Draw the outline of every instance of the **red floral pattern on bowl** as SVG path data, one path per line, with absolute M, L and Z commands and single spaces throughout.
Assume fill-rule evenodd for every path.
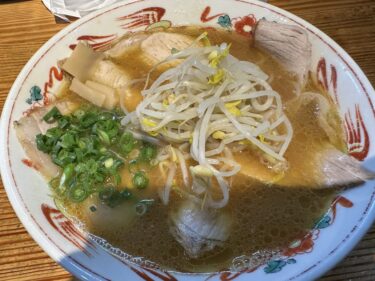
M 256 20 L 254 15 L 250 14 L 243 17 L 234 18 L 232 19 L 232 23 L 236 32 L 244 36 L 250 36 L 252 33 L 252 31 L 255 26 L 257 21 Z

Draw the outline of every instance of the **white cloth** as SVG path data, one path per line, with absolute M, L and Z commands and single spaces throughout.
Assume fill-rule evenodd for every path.
M 122 1 L 123 0 L 42 0 L 45 6 L 56 16 L 66 21 L 70 21 L 67 16 L 73 17 L 80 18 L 84 16 L 89 13 L 108 6 L 115 3 Z M 267 2 L 267 0 L 261 0 L 259 1 Z
M 42 0 L 45 6 L 56 16 L 66 21 L 69 21 L 69 18 L 67 16 L 73 17 L 80 18 L 92 12 L 110 5 L 122 1 L 120 0 Z

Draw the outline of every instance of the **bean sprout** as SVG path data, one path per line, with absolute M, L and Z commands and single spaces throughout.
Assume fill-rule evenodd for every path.
M 156 139 L 168 141 L 173 145 L 179 146 L 184 149 L 175 148 L 183 179 L 184 185 L 188 186 L 189 178 L 185 160 L 189 151 L 192 159 L 196 161 L 203 168 L 191 176 L 193 180 L 191 189 L 199 196 L 203 193 L 209 207 L 220 208 L 227 204 L 229 197 L 229 186 L 226 178 L 233 176 L 240 171 L 241 167 L 234 159 L 228 146 L 236 152 L 236 147 L 242 147 L 246 143 L 266 156 L 273 158 L 275 163 L 286 162 L 284 155 L 292 139 L 293 129 L 290 122 L 283 111 L 280 95 L 274 91 L 267 81 L 268 77 L 257 65 L 246 61 L 241 61 L 229 54 L 229 45 L 223 44 L 219 46 L 198 47 L 194 46 L 173 54 L 160 64 L 178 59 L 182 61 L 179 65 L 169 69 L 160 75 L 152 84 L 148 87 L 149 77 L 142 93 L 144 98 L 135 111 L 136 118 L 130 117 L 125 117 L 123 124 L 133 123 L 138 125 L 142 131 L 151 135 L 154 143 Z M 176 163 L 172 161 L 169 165 L 166 180 L 166 184 L 160 195 L 164 203 L 168 203 L 169 194 L 176 171 Z M 212 184 L 211 177 L 215 179 L 221 194 L 221 200 L 214 200 Z

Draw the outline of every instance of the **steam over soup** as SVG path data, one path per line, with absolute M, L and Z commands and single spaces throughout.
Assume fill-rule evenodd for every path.
M 299 28 L 262 21 L 254 32 L 255 40 L 223 30 L 204 30 L 199 27 L 177 27 L 162 31 L 139 32 L 122 38 L 104 53 L 95 52 L 86 43 L 79 43 L 69 58 L 59 62 L 65 74 L 63 83 L 50 106 L 35 109 L 15 123 L 16 132 L 30 159 L 49 182 L 53 195 L 65 213 L 81 222 L 86 231 L 120 249 L 138 261 L 150 261 L 163 268 L 185 272 L 211 272 L 233 267 L 234 258 L 247 255 L 250 268 L 278 255 L 282 249 L 308 232 L 325 212 L 340 188 L 354 186 L 373 176 L 362 170 L 358 162 L 347 155 L 341 120 L 329 96 L 316 85 L 308 75 L 311 49 L 306 33 Z M 275 35 L 269 30 L 284 29 L 285 39 Z M 287 44 L 294 38 L 298 38 L 297 44 Z M 284 54 L 293 52 L 292 58 Z

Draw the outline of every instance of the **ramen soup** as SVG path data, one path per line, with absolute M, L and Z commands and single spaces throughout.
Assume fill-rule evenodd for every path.
M 121 249 L 130 260 L 180 272 L 212 272 L 225 269 L 240 270 L 237 266 L 238 257 L 246 256 L 249 268 L 255 267 L 278 255 L 295 240 L 303 237 L 315 225 L 328 209 L 339 188 L 360 182 L 345 170 L 348 162 L 352 169 L 359 169 L 356 161 L 345 154 L 345 141 L 339 116 L 330 98 L 306 73 L 302 75 L 290 67 L 291 63 L 267 46 L 262 47 L 262 34 L 256 34 L 252 38 L 238 35 L 226 30 L 203 29 L 199 27 L 177 27 L 166 30 L 135 33 L 120 39 L 104 52 L 93 51 L 86 43 L 79 43 L 69 58 L 59 62 L 65 74 L 64 81 L 48 106 L 31 110 L 29 114 L 15 123 L 17 134 L 29 157 L 38 169 L 48 180 L 57 205 L 66 215 L 75 220 L 100 243 L 108 242 L 112 247 Z M 307 36 L 303 31 L 298 30 L 300 36 Z M 307 55 L 310 47 L 307 39 Z M 280 25 L 284 29 L 290 26 Z

